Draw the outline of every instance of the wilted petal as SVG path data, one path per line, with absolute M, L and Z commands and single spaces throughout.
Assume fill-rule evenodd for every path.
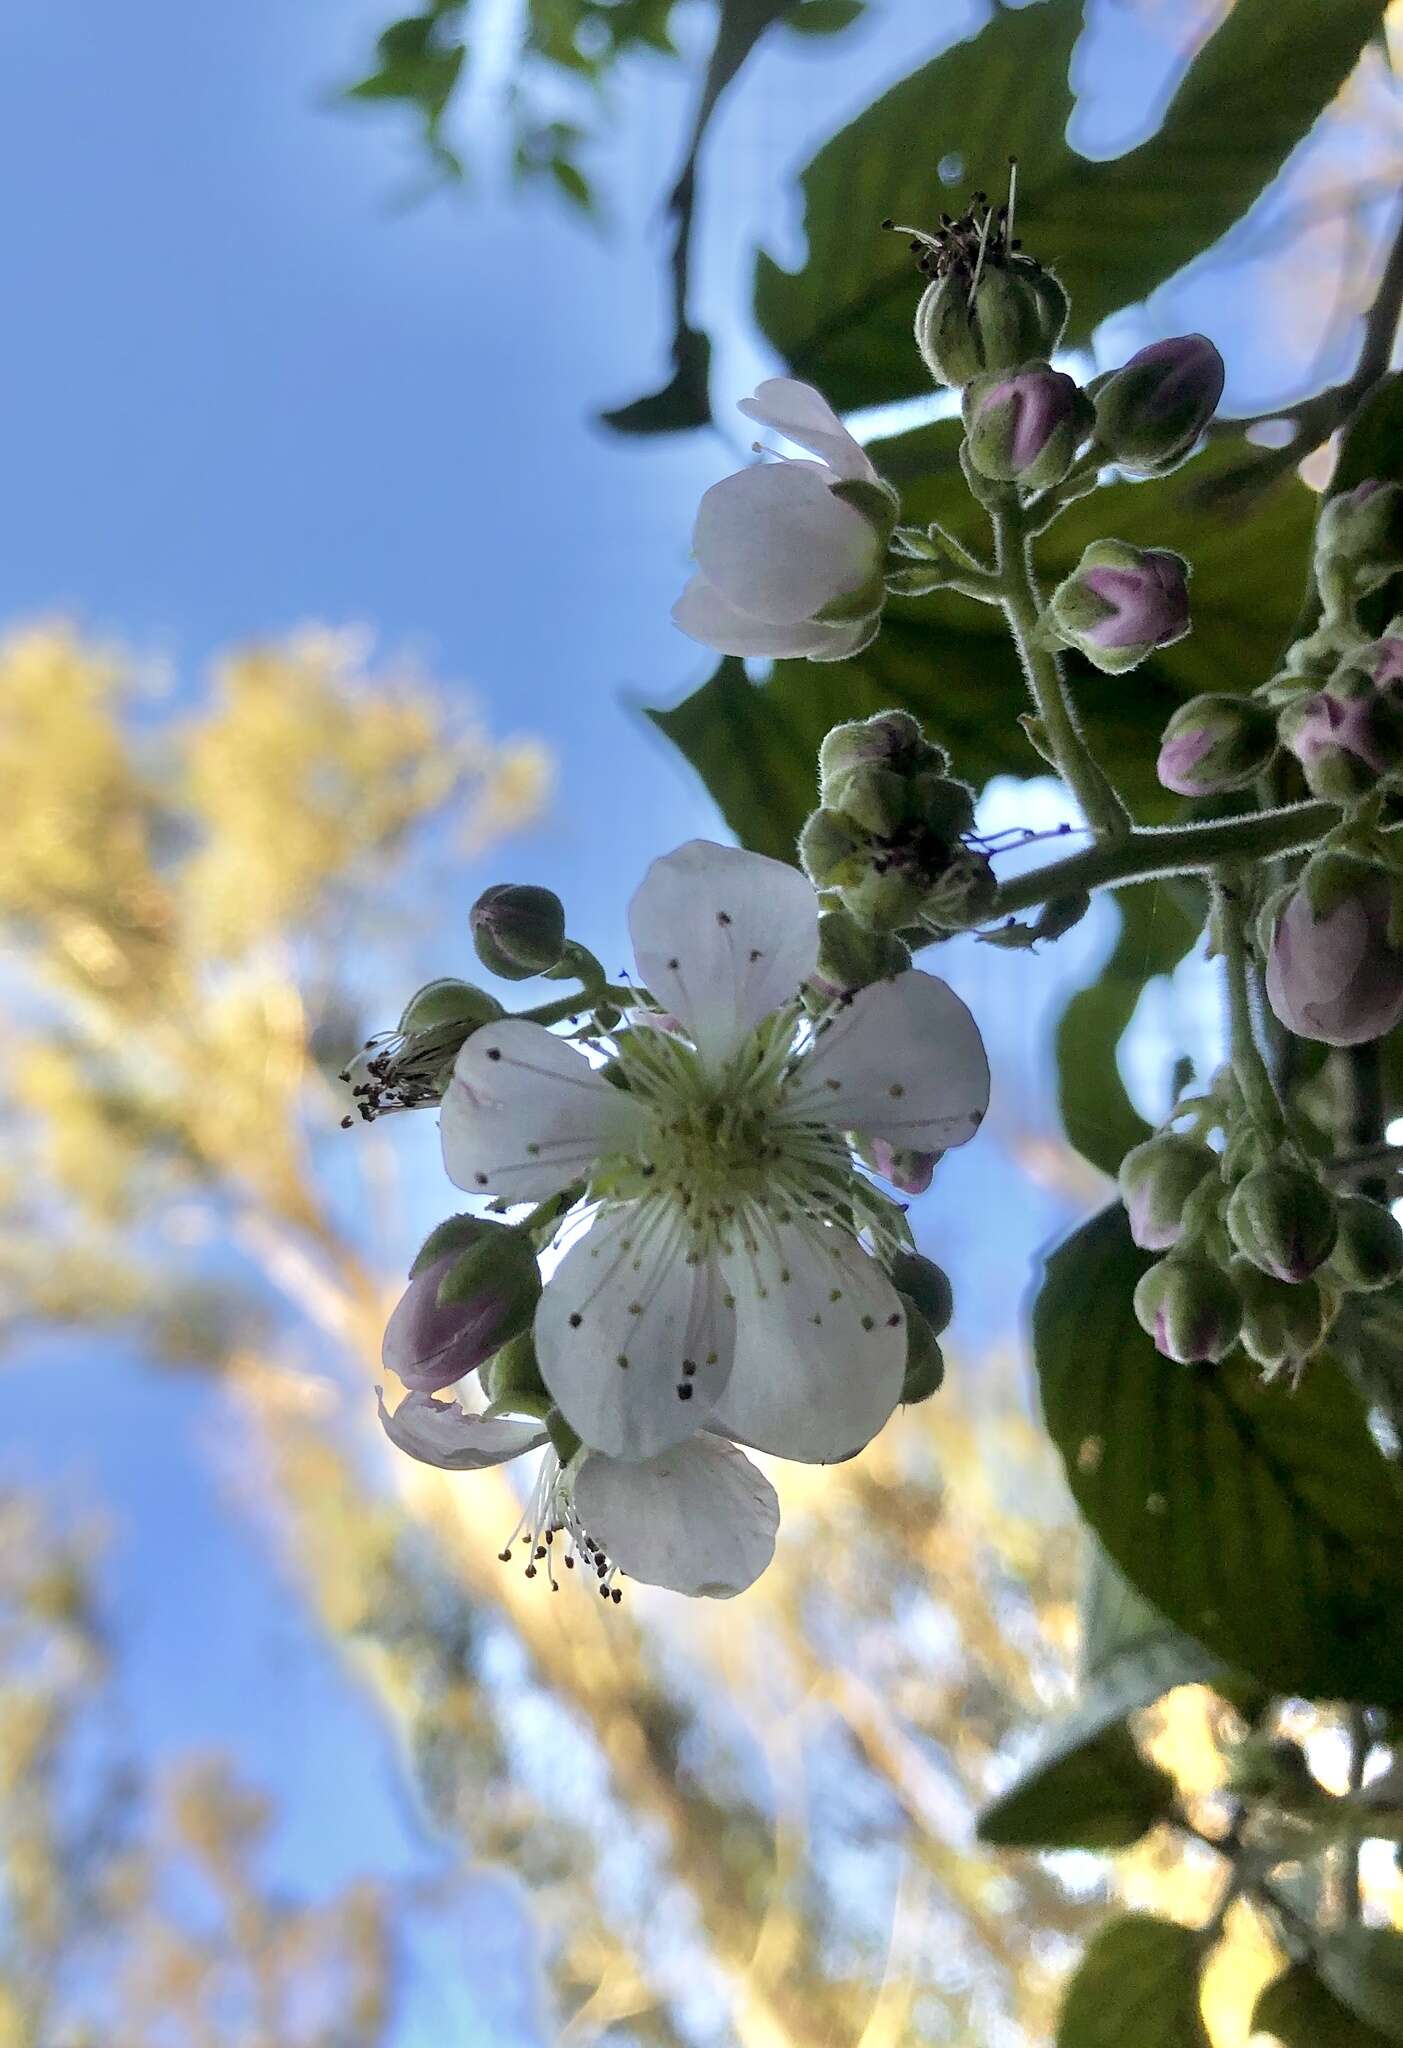
M 532 1022 L 508 1018 L 478 1029 L 460 1051 L 441 1111 L 442 1158 L 450 1179 L 467 1191 L 538 1202 L 585 1175 L 602 1154 L 634 1147 L 642 1130 L 642 1115 L 629 1097 L 609 1084 L 572 1045 Z
M 863 588 L 879 568 L 884 544 L 865 515 L 835 496 L 821 467 L 803 462 L 763 463 L 722 480 L 705 492 L 698 511 L 692 546 L 702 574 L 737 611 L 780 626 L 810 620 L 824 607 Z
M 740 402 L 738 408 L 743 414 L 818 456 L 841 478 L 876 482 L 878 474 L 866 453 L 816 388 L 795 379 L 775 378 L 761 382 L 752 398 Z
M 962 1144 L 973 1135 L 987 1110 L 990 1084 L 987 1058 L 979 1029 L 964 1002 L 938 977 L 913 969 L 859 991 L 821 1035 L 801 1064 L 785 1108 L 789 1114 L 822 1121 L 910 1151 L 936 1152 Z
M 703 1427 L 731 1369 L 735 1322 L 717 1275 L 708 1264 L 688 1264 L 685 1233 L 671 1205 L 638 1203 L 605 1214 L 569 1252 L 548 1281 L 534 1324 L 537 1354 L 544 1383 L 574 1431 L 592 1448 L 629 1461 L 647 1460 Z
M 702 1433 L 650 1460 L 634 1464 L 597 1454 L 586 1455 L 574 1480 L 574 1506 L 583 1526 L 628 1577 L 687 1595 L 726 1598 L 745 1590 L 764 1571 L 773 1554 L 779 1519 L 778 1499 L 768 1481 L 733 1443 Z
M 725 1060 L 764 1016 L 792 1001 L 817 964 L 819 906 L 812 886 L 798 869 L 765 856 L 696 839 L 652 863 L 629 908 L 629 926 L 639 973 L 657 1000 L 681 1019 L 701 1054 L 713 1066 Z
M 759 1450 L 808 1463 L 836 1462 L 861 1449 L 885 1423 L 901 1396 L 907 1349 L 905 1311 L 887 1275 L 850 1235 L 829 1226 L 789 1224 L 772 1228 L 748 1249 L 738 1246 L 723 1267 L 736 1304 L 736 1353 L 731 1378 L 713 1413 L 713 1427 Z
M 868 643 L 879 626 L 878 614 L 853 622 L 832 623 L 808 619 L 783 626 L 754 618 L 736 609 L 701 575 L 693 577 L 671 610 L 674 623 L 689 637 L 724 654 L 762 658 L 807 658 L 817 660 L 845 659 Z
M 400 1449 L 421 1462 L 447 1470 L 468 1471 L 499 1465 L 546 1444 L 546 1431 L 536 1422 L 505 1418 L 492 1418 L 466 1413 L 456 1401 L 441 1401 L 424 1392 L 410 1392 L 392 1413 L 386 1409 L 382 1390 L 377 1389 L 379 1416 L 388 1438 Z

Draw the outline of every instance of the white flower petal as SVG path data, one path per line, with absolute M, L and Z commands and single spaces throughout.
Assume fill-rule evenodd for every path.
M 703 575 L 737 611 L 778 626 L 809 620 L 823 607 L 864 587 L 879 568 L 884 545 L 867 517 L 834 495 L 821 467 L 800 461 L 761 464 L 722 480 L 703 494 L 693 535 L 693 551 Z
M 828 1226 L 781 1225 L 751 1253 L 735 1251 L 723 1265 L 736 1305 L 736 1353 L 731 1378 L 713 1413 L 712 1427 L 759 1450 L 808 1463 L 836 1462 L 861 1449 L 885 1423 L 900 1398 L 908 1344 L 903 1306 L 884 1270 L 846 1233 Z
M 846 479 L 877 480 L 877 472 L 866 453 L 816 388 L 797 380 L 776 377 L 760 383 L 753 397 L 739 403 L 738 409 L 749 418 L 768 427 L 825 461 L 837 475 Z
M 468 1471 L 498 1465 L 544 1445 L 548 1441 L 546 1431 L 536 1422 L 469 1414 L 455 1401 L 441 1401 L 426 1393 L 412 1392 L 406 1396 L 392 1413 L 386 1409 L 382 1390 L 377 1390 L 379 1416 L 387 1435 L 398 1448 L 421 1462 L 447 1470 Z
M 912 1151 L 940 1152 L 968 1141 L 981 1123 L 989 1101 L 989 1069 L 981 1034 L 967 1007 L 941 979 L 915 969 L 860 990 L 827 1028 L 802 1061 L 786 1103 L 786 1114 L 798 1114 Z
M 629 907 L 629 925 L 639 974 L 658 1001 L 682 1021 L 704 1059 L 714 1067 L 724 1061 L 767 1014 L 793 1000 L 817 964 L 818 906 L 814 890 L 800 870 L 765 856 L 696 839 L 653 862 Z
M 574 1506 L 585 1529 L 629 1578 L 692 1596 L 730 1598 L 752 1584 L 772 1559 L 780 1509 L 773 1487 L 743 1453 L 722 1438 L 702 1433 L 650 1460 L 635 1464 L 592 1453 L 585 1457 L 573 1481 Z
M 687 1242 L 680 1216 L 670 1203 L 640 1201 L 604 1214 L 566 1255 L 546 1285 L 534 1324 L 541 1377 L 569 1424 L 589 1447 L 628 1461 L 648 1460 L 704 1426 L 729 1374 L 734 1346 L 734 1318 L 718 1274 L 710 1265 L 687 1263 Z
M 702 575 L 695 575 L 674 604 L 671 616 L 679 629 L 693 639 L 720 652 L 742 656 L 776 658 L 844 659 L 871 639 L 879 622 L 877 615 L 857 621 L 831 624 L 814 620 L 778 626 L 737 611 Z
M 607 1082 L 574 1047 L 537 1024 L 509 1018 L 482 1027 L 464 1043 L 442 1105 L 440 1124 L 445 1169 L 453 1183 L 469 1191 L 503 1196 L 512 1201 L 544 1199 L 587 1173 L 603 1153 L 634 1150 L 642 1128 L 642 1114 L 630 1098 Z

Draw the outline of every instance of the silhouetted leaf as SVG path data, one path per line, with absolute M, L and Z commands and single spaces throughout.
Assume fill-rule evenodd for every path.
M 1386 2048 L 1387 2037 L 1339 2002 L 1310 1967 L 1302 1963 L 1291 1967 L 1265 1987 L 1257 2001 L 1253 2015 L 1253 2033 L 1271 2034 L 1286 2048 Z
M 1114 1919 L 1093 1938 L 1068 1988 L 1057 2034 L 1058 2048 L 1151 2048 L 1211 2048 L 1200 2011 L 1198 1983 L 1202 1960 L 1201 1939 L 1190 1929 L 1141 1913 Z

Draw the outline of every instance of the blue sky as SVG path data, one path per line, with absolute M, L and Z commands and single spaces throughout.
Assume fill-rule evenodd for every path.
M 576 930 L 616 965 L 626 898 L 651 855 L 717 823 L 704 793 L 636 715 L 637 701 L 669 702 L 706 675 L 708 659 L 669 626 L 696 498 L 746 447 L 748 433 L 619 442 L 592 415 L 659 381 L 663 340 L 657 202 L 692 82 L 655 59 L 629 68 L 597 167 L 612 217 L 607 234 L 497 188 L 494 152 L 476 193 L 396 207 L 417 161 L 397 115 L 329 111 L 329 90 L 360 67 L 386 10 L 365 0 L 243 0 L 239 7 L 10 0 L 0 24 L 0 174 L 12 198 L 0 231 L 6 310 L 0 619 L 61 612 L 195 679 L 213 649 L 303 625 L 364 623 L 479 699 L 495 729 L 542 731 L 559 756 L 559 797 L 546 822 L 464 883 L 464 902 L 499 872 L 565 887 Z M 287 1802 L 277 1848 L 280 1875 L 318 1890 L 359 1869 L 431 1873 L 441 1865 L 371 1708 L 313 1629 L 216 1470 L 219 1395 L 151 1372 L 132 1356 L 37 1343 L 5 1379 L 6 1474 L 41 1480 L 69 1505 L 103 1501 L 114 1524 L 109 1588 L 128 1663 L 123 1706 L 142 1749 L 224 1742 Z M 740 316 L 753 243 L 797 249 L 788 175 L 813 143 L 982 11 L 936 0 L 873 0 L 870 25 L 836 45 L 776 39 L 723 112 L 710 147 L 697 309 L 718 330 L 717 391 L 741 396 L 770 366 Z M 1029 1254 L 1069 1216 L 1066 1199 L 1021 1177 L 1011 1139 L 1050 1136 L 1046 1025 L 1110 934 L 1103 913 L 1033 969 L 1024 958 L 961 945 L 942 964 L 985 1022 L 1004 1075 L 989 1143 L 949 1162 L 921 1211 L 923 1232 L 967 1283 L 959 1332 L 970 1347 L 1009 1336 Z M 473 1930 L 429 1928 L 411 1956 L 396 2048 L 511 2048 L 538 2040 L 519 1905 L 500 1887 L 473 1914 Z M 1210 325 L 1226 338 L 1231 396 L 1248 405 L 1291 387 L 1311 337 L 1263 352 L 1247 278 L 1212 270 L 1169 291 L 1124 336 Z M 1081 74 L 1092 83 L 1078 139 L 1108 149 L 1141 134 L 1170 58 L 1103 5 Z M 76 1418 L 57 1454 L 39 1396 L 61 1363 Z M 404 1141 L 427 1222 L 440 1199 L 428 1130 Z M 1136 1057 L 1137 1085 L 1152 1102 L 1168 1065 L 1159 1028 Z M 1164 1028 L 1199 1024 L 1201 995 L 1158 1001 Z M 463 968 L 461 926 L 455 958 L 425 957 L 424 974 Z

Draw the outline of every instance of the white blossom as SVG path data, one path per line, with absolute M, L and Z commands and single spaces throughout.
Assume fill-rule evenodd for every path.
M 910 1151 L 941 1152 L 970 1138 L 987 1108 L 989 1070 L 972 1016 L 943 981 L 914 969 L 860 991 L 811 1024 L 797 999 L 817 960 L 817 896 L 800 871 L 761 856 L 696 840 L 653 863 L 629 910 L 639 976 L 680 1030 L 627 1030 L 615 1036 L 613 1081 L 566 1040 L 522 1018 L 489 1023 L 460 1052 L 440 1118 L 445 1166 L 456 1184 L 474 1193 L 536 1203 L 583 1182 L 589 1195 L 535 1313 L 534 1338 L 542 1379 L 572 1429 L 590 1448 L 622 1461 L 654 1461 L 705 1427 L 761 1450 L 813 1463 L 841 1459 L 861 1449 L 885 1422 L 901 1393 L 907 1346 L 904 1309 L 882 1262 L 905 1236 L 899 1208 L 856 1168 L 848 1133 Z
M 602 1594 L 619 1599 L 618 1575 L 696 1597 L 732 1597 L 753 1583 L 772 1558 L 780 1511 L 768 1480 L 735 1445 L 714 1434 L 701 1434 L 649 1460 L 629 1464 L 583 1447 L 563 1466 L 543 1427 L 532 1419 L 478 1414 L 425 1393 L 409 1393 L 392 1412 L 380 1398 L 380 1419 L 395 1445 L 424 1463 L 455 1471 L 478 1470 L 536 1452 L 544 1454 L 525 1512 L 501 1554 L 507 1562 L 518 1536 L 524 1548 L 527 1573 L 558 1587 L 555 1565 L 592 1572 Z
M 729 654 L 839 660 L 860 651 L 876 634 L 883 596 L 882 565 L 897 505 L 864 451 L 815 389 L 784 378 L 767 380 L 739 410 L 810 451 L 818 460 L 781 459 L 749 468 L 710 487 L 701 502 L 692 540 L 698 571 L 673 607 L 674 622 L 690 637 Z M 846 497 L 842 485 L 863 487 Z

